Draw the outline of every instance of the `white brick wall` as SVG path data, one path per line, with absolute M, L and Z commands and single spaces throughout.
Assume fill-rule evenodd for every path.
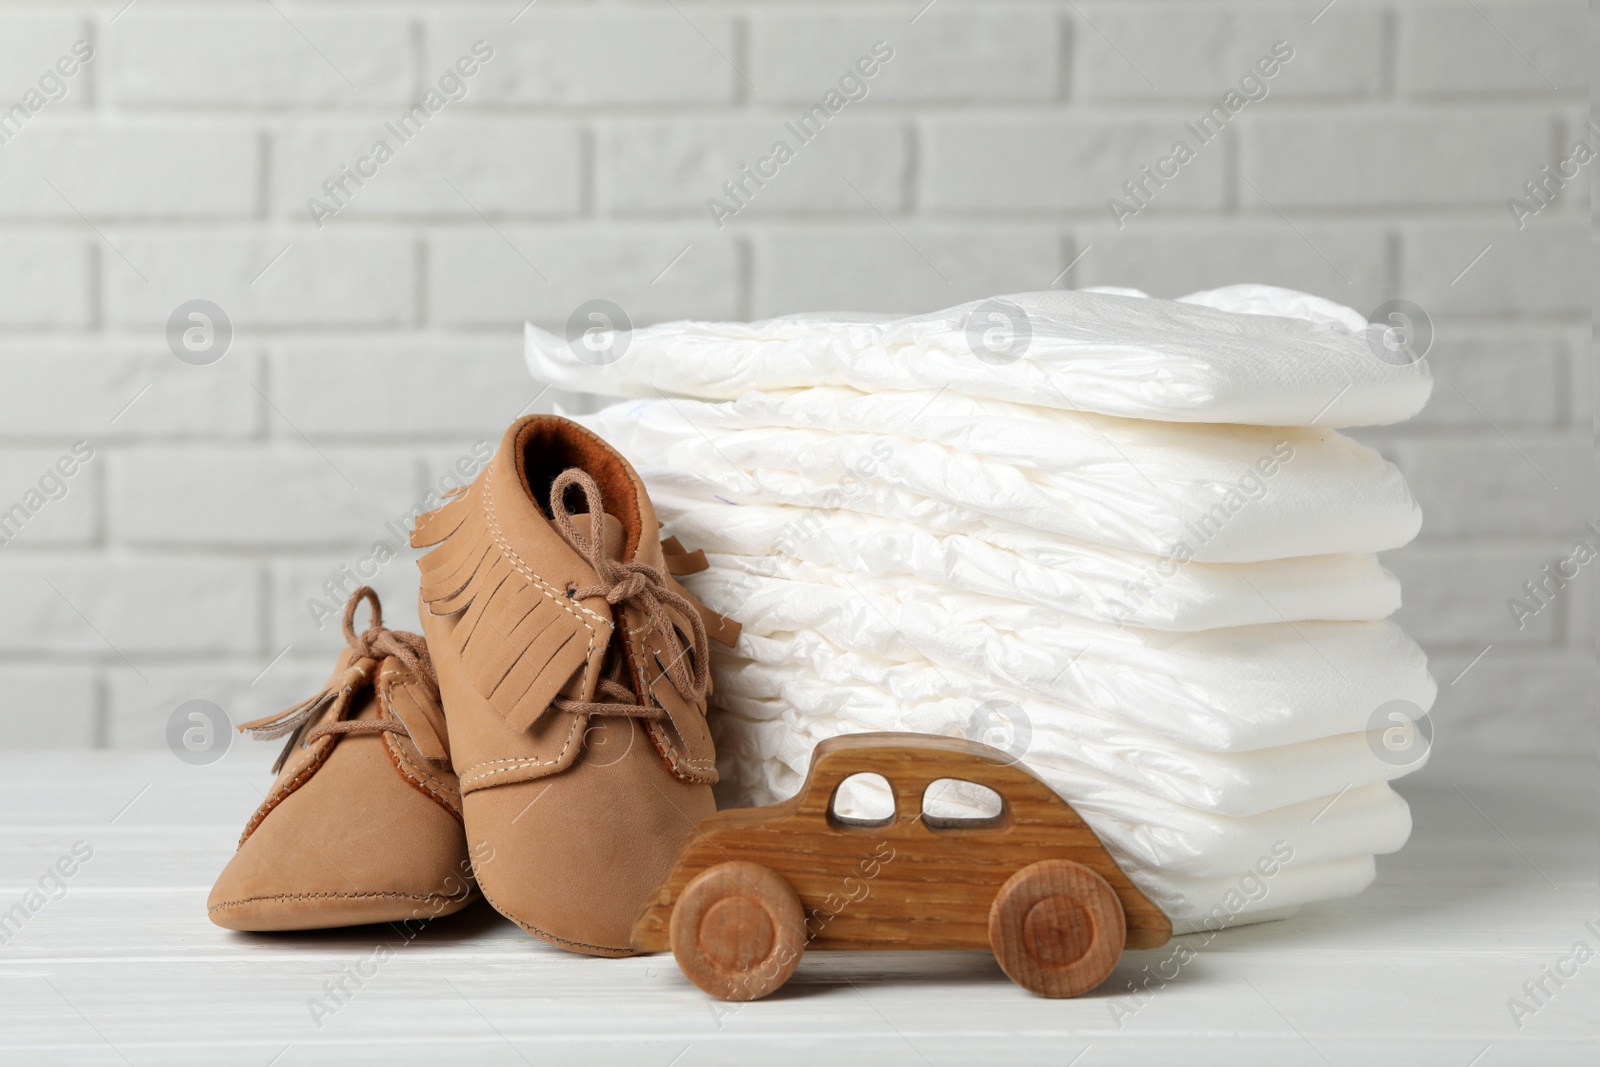
M 1430 650 L 1443 691 L 1436 718 L 1440 743 L 1544 752 L 1594 743 L 1594 574 L 1586 571 L 1520 631 L 1505 605 L 1596 516 L 1592 485 L 1590 186 L 1578 180 L 1519 231 L 1505 203 L 1585 132 L 1590 29 L 1582 3 L 1431 0 L 935 0 L 543 0 L 525 9 L 515 0 L 213 0 L 0 0 L 0 117 L 45 79 L 52 100 L 0 135 L 0 511 L 13 505 L 80 440 L 95 453 L 0 552 L 0 723 L 13 745 L 159 746 L 167 715 L 185 699 L 217 700 L 238 720 L 284 706 L 322 680 L 336 637 L 312 612 L 325 582 L 370 557 L 452 469 L 520 412 L 552 402 L 520 367 L 520 322 L 559 326 L 581 301 L 605 296 L 643 323 L 673 317 L 739 318 L 827 308 L 915 311 L 1045 285 L 1129 284 L 1165 296 L 1249 279 L 1304 288 L 1368 311 L 1392 297 L 1418 301 L 1434 318 L 1436 399 L 1416 422 L 1364 435 L 1403 465 L 1428 516 L 1420 539 L 1388 561 L 1406 584 L 1402 619 Z M 1283 39 L 1295 56 L 1202 153 L 1119 228 L 1105 204 Z M 705 204 L 881 40 L 895 49 L 841 114 L 720 229 Z M 163 335 L 173 309 L 194 298 L 220 304 L 236 330 L 225 358 L 205 367 L 178 362 Z M 412 138 L 384 134 L 481 39 L 495 50 Z M 385 135 L 398 147 L 320 228 L 306 206 Z M 410 553 L 378 569 L 392 621 L 415 625 Z M 94 55 L 55 89 L 50 70 L 81 39 Z

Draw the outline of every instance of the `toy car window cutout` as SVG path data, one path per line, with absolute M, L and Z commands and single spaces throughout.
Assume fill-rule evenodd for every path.
M 1003 797 L 992 788 L 975 782 L 941 777 L 929 783 L 922 797 L 922 819 L 933 830 L 973 830 L 994 829 L 1009 825 L 1009 813 Z
M 887 779 L 877 773 L 863 772 L 848 776 L 840 781 L 833 792 L 828 809 L 828 821 L 835 826 L 870 828 L 887 826 L 894 822 L 896 811 L 894 794 Z

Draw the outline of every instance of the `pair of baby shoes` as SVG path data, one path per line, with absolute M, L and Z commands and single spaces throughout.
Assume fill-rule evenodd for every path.
M 411 543 L 431 550 L 420 560 L 422 636 L 384 629 L 376 594 L 357 590 L 343 613 L 347 647 L 322 693 L 284 712 L 240 727 L 264 739 L 288 735 L 275 780 L 210 895 L 209 915 L 219 926 L 255 932 L 425 920 L 459 910 L 481 892 L 495 908 L 532 934 L 575 952 L 628 955 L 632 922 L 666 874 L 687 834 L 714 810 L 715 752 L 706 719 L 710 639 L 732 645 L 738 625 L 700 606 L 673 577 L 705 567 L 703 556 L 661 540 L 648 494 L 630 463 L 591 431 L 557 416 L 531 416 L 514 423 L 479 478 L 417 521 Z M 358 635 L 353 618 L 363 599 L 371 603 L 372 625 Z

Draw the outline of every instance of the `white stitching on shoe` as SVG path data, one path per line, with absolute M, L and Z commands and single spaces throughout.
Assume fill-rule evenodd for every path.
M 492 494 L 491 480 L 486 473 L 483 484 L 486 519 L 493 537 L 502 554 L 525 579 L 543 591 L 549 598 L 558 602 L 563 609 L 575 615 L 586 615 L 598 625 L 607 625 L 606 620 L 592 610 L 569 598 L 537 576 L 506 540 L 496 518 Z M 589 649 L 592 653 L 594 646 L 595 628 L 585 620 L 584 624 L 590 631 Z
M 549 760 L 542 760 L 530 758 L 517 758 L 486 761 L 474 765 L 461 774 L 460 781 L 463 791 L 470 785 L 489 777 L 530 767 L 539 767 L 556 765 L 562 761 L 573 744 L 580 721 L 586 723 L 587 717 L 572 716 L 567 741 L 554 758 Z M 479 772 L 483 767 L 499 767 L 499 769 L 485 772 Z
M 456 898 L 446 894 L 419 894 L 388 892 L 351 893 L 343 892 L 329 892 L 325 893 L 274 894 L 243 898 L 238 900 L 222 902 L 208 909 L 208 914 L 224 909 L 244 906 L 249 904 L 270 901 L 329 899 L 405 899 L 422 901 L 451 900 Z

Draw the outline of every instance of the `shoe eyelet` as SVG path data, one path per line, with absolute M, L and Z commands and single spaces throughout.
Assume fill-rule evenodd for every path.
M 566 589 L 566 596 L 570 599 L 575 598 L 578 588 L 577 584 L 574 582 L 568 582 Z

